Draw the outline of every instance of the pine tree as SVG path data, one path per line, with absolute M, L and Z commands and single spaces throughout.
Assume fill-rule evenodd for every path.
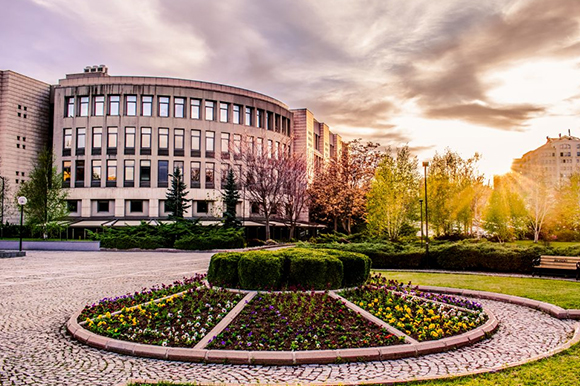
M 223 214 L 223 219 L 224 227 L 229 228 L 238 228 L 241 226 L 241 222 L 236 218 L 236 206 L 240 196 L 235 180 L 234 174 L 232 169 L 230 169 L 227 174 L 226 181 L 222 195 L 225 206 L 225 210 Z
M 180 169 L 176 168 L 174 172 L 171 176 L 171 185 L 166 194 L 167 200 L 165 206 L 167 212 L 171 212 L 170 218 L 179 219 L 183 219 L 184 213 L 190 206 L 186 197 L 189 192 L 186 190 L 186 186 L 183 180 Z

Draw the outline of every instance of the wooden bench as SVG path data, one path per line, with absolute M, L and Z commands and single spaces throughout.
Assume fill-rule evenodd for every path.
M 557 270 L 576 271 L 576 280 L 579 280 L 580 274 L 580 257 L 562 256 L 548 256 L 544 255 L 534 260 L 534 264 L 533 277 L 536 273 L 541 277 L 541 270 Z

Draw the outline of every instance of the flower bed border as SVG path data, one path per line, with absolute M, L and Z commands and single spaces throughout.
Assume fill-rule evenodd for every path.
M 66 325 L 67 330 L 78 341 L 95 348 L 127 355 L 150 358 L 192 362 L 241 364 L 282 365 L 320 364 L 362 361 L 372 361 L 398 359 L 442 352 L 473 344 L 490 336 L 498 327 L 498 320 L 488 309 L 483 310 L 488 316 L 488 320 L 485 324 L 465 333 L 433 341 L 418 342 L 347 300 L 335 293 L 342 290 L 330 291 L 330 295 L 344 303 L 347 307 L 359 313 L 367 319 L 386 328 L 399 336 L 404 335 L 406 344 L 392 346 L 328 350 L 280 351 L 211 350 L 203 348 L 210 338 L 220 333 L 241 311 L 248 300 L 255 295 L 258 291 L 245 291 L 248 295 L 243 299 L 207 334 L 205 339 L 193 348 L 164 347 L 124 341 L 110 338 L 90 332 L 81 326 L 78 321 L 81 310 L 72 315 Z M 442 292 L 442 290 L 453 290 L 456 295 L 463 290 L 432 287 L 420 287 L 424 290 L 434 288 L 433 292 Z M 466 291 L 465 296 L 477 296 L 476 291 Z M 493 298 L 502 301 L 507 300 Z

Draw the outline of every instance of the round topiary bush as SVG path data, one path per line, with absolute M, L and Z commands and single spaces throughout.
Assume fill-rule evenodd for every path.
M 291 287 L 295 287 L 307 290 L 313 289 L 317 290 L 332 289 L 358 286 L 363 284 L 369 279 L 371 262 L 367 256 L 357 253 L 333 250 L 300 248 L 291 248 L 274 251 L 254 251 L 230 253 L 220 253 L 213 255 L 208 272 L 208 281 L 213 285 L 247 289 L 268 289 L 277 290 Z

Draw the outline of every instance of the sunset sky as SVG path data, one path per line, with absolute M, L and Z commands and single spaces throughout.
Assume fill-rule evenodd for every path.
M 306 107 L 346 140 L 358 137 L 394 147 L 408 144 L 422 161 L 449 147 L 467 158 L 478 151 L 483 157 L 479 169 L 489 177 L 509 171 L 512 159 L 543 144 L 546 137 L 570 132 L 580 138 L 580 0 L 378 0 L 374 1 L 316 0 L 205 1 L 187 0 L 99 0 L 0 0 L 0 69 L 8 69 L 54 84 L 67 73 L 81 72 L 86 65 L 106 64 L 111 75 L 138 75 L 174 77 L 222 83 L 257 91 L 281 100 L 293 108 Z

